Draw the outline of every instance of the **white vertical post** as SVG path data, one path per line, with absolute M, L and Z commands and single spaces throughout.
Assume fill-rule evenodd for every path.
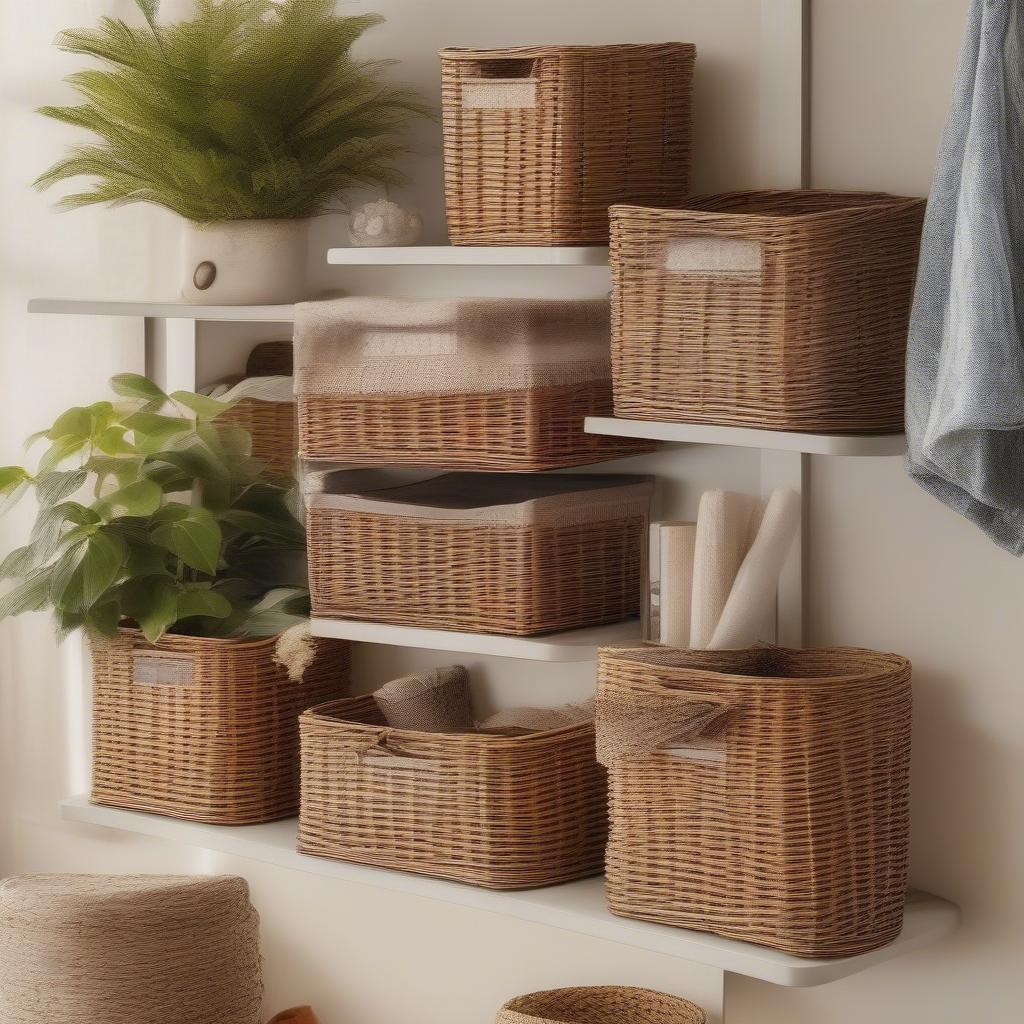
M 194 391 L 196 387 L 197 345 L 197 321 L 189 318 L 169 318 L 147 317 L 145 321 L 145 362 L 147 375 L 166 391 L 183 390 Z
M 797 534 L 780 576 L 777 604 L 776 629 L 776 641 L 780 646 L 799 648 L 803 646 L 804 628 L 804 552 L 807 534 L 806 526 L 807 504 L 805 489 L 809 459 L 808 455 L 799 452 L 763 450 L 761 458 L 761 495 L 766 498 L 775 488 L 789 488 L 801 495 L 801 518 Z
M 807 187 L 809 183 L 810 43 L 810 0 L 762 0 L 761 9 L 759 152 L 759 178 L 761 187 L 786 189 Z

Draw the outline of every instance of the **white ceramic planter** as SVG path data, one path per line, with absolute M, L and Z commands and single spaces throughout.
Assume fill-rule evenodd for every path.
M 309 219 L 288 220 L 240 220 L 203 224 L 184 222 L 182 241 L 182 298 L 190 302 L 204 304 L 275 304 L 296 302 L 305 298 Z

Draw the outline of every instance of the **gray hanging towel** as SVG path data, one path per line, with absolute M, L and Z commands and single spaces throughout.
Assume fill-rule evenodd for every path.
M 1002 546 L 1016 555 L 1024 554 L 1024 129 L 1024 27 L 1019 0 L 972 0 L 950 111 L 926 216 L 908 347 L 907 378 L 907 425 L 909 473 L 929 492 L 976 524 Z

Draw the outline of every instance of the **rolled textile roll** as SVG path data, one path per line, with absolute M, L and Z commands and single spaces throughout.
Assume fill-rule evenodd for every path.
M 547 731 L 562 728 L 595 718 L 595 701 L 591 699 L 580 704 L 568 704 L 553 708 L 513 708 L 499 711 L 480 723 L 479 727 L 485 729 L 508 728 L 519 728 L 534 731 Z
M 695 649 L 706 649 L 711 640 L 729 596 L 738 570 L 757 533 L 763 509 L 761 500 L 755 496 L 713 489 L 703 494 L 699 505 L 694 559 L 691 619 L 689 646 Z
M 660 576 L 660 624 L 659 639 L 661 644 L 677 647 L 688 647 L 690 643 L 695 548 L 697 533 L 697 522 L 664 522 L 659 524 Z
M 250 903 L 246 880 L 231 876 L 167 876 L 31 875 L 10 878 L 0 884 L 0 1022 L 10 1024 L 261 1024 L 262 987 L 258 916 Z
M 468 672 L 464 666 L 456 665 L 435 669 L 390 681 L 376 691 L 374 697 L 388 725 L 398 728 L 430 732 L 454 731 L 472 728 L 473 720 Z
M 745 649 L 765 637 L 758 635 L 769 618 L 776 597 L 780 573 L 799 526 L 801 511 L 801 497 L 792 489 L 776 489 L 770 496 L 756 537 L 736 575 L 731 592 L 709 645 L 710 649 Z

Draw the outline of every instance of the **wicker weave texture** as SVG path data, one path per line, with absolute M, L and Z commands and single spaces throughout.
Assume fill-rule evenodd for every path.
M 215 824 L 236 825 L 269 821 L 293 815 L 298 808 L 299 758 L 298 715 L 306 708 L 344 693 L 348 685 L 349 645 L 341 641 L 317 640 L 317 657 L 300 683 L 290 682 L 284 669 L 272 661 L 276 638 L 245 641 L 167 636 L 154 648 L 136 631 L 121 630 L 115 638 L 93 640 L 93 802 Z M 177 671 L 178 684 L 134 682 L 135 678 L 172 678 Z
M 315 614 L 429 628 L 511 635 L 529 635 L 616 622 L 640 613 L 641 574 L 646 518 L 637 515 L 599 522 L 548 526 L 466 523 L 366 513 L 312 506 L 308 511 L 310 599 Z
M 445 185 L 449 236 L 452 244 L 606 244 L 608 237 L 608 206 L 615 202 L 679 205 L 689 191 L 691 160 L 691 102 L 695 47 L 687 43 L 647 45 L 521 47 L 492 50 L 450 49 L 441 51 Z
M 218 422 L 228 422 L 242 427 L 251 434 L 253 455 L 263 461 L 272 472 L 278 475 L 291 475 L 295 472 L 296 442 L 295 404 L 291 402 L 278 402 L 246 398 L 239 401 L 231 408 L 218 416 Z
M 300 456 L 305 459 L 337 460 L 355 464 L 391 464 L 470 470 L 534 472 L 624 458 L 654 449 L 650 442 L 588 434 L 582 429 L 585 416 L 612 415 L 611 381 L 596 380 L 574 385 L 472 393 L 386 395 L 361 394 L 305 395 L 299 399 Z
M 813 958 L 859 954 L 891 942 L 901 930 L 908 865 L 911 707 L 910 664 L 899 656 L 855 649 L 718 651 L 605 648 L 599 656 L 598 745 L 610 734 L 633 735 L 633 751 L 609 759 L 610 839 L 606 856 L 609 908 L 619 915 L 715 933 Z M 657 733 L 666 720 L 684 723 L 688 710 L 717 703 L 725 712 L 721 760 L 667 754 L 652 748 L 679 747 L 700 741 L 681 726 L 672 742 Z
M 701 1008 L 686 999 L 646 989 L 618 986 L 588 986 L 542 991 L 520 996 L 506 1002 L 497 1015 L 496 1024 L 562 1024 L 567 1021 L 582 1024 L 706 1024 L 707 1016 Z
M 685 211 L 621 205 L 612 210 L 611 262 L 613 279 L 612 334 L 614 408 L 617 417 L 826 433 L 870 434 L 902 430 L 905 349 L 925 201 L 879 194 L 806 191 L 733 193 L 690 200 Z
M 510 736 L 476 733 L 427 733 L 386 728 L 372 696 L 334 702 L 309 710 L 301 717 L 302 755 L 302 799 L 299 828 L 300 852 L 430 875 L 494 889 L 522 889 L 548 885 L 601 873 L 607 820 L 605 773 L 595 760 L 593 724 L 586 723 L 549 732 Z

